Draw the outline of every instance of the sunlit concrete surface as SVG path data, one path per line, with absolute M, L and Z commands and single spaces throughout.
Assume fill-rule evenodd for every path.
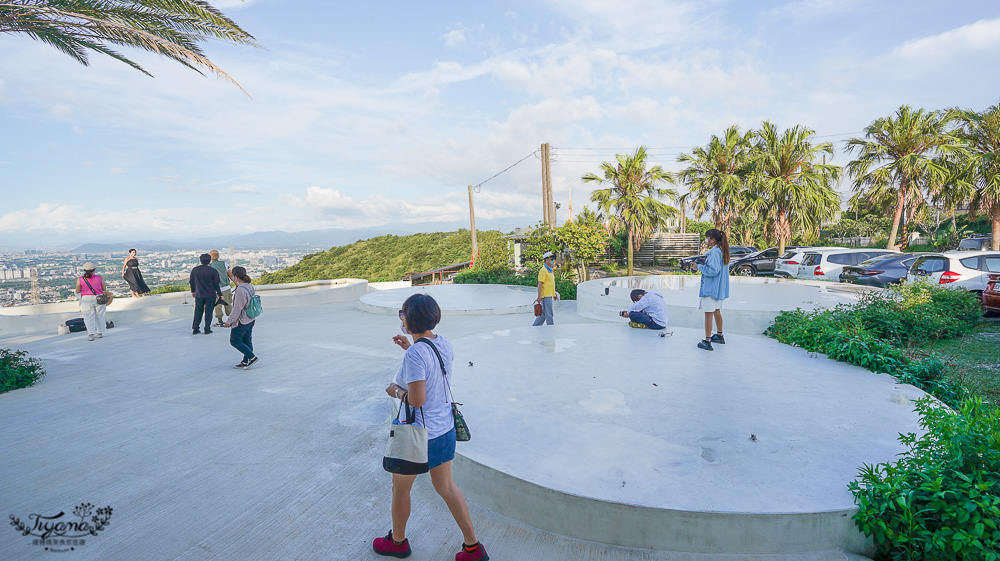
M 730 277 L 730 295 L 722 307 L 726 331 L 732 333 L 761 334 L 780 311 L 801 308 L 807 310 L 857 302 L 860 294 L 877 289 L 841 283 L 757 277 Z M 578 285 L 578 311 L 587 317 L 617 321 L 619 311 L 631 306 L 630 293 L 634 288 L 659 292 L 666 300 L 672 326 L 702 328 L 705 314 L 699 309 L 699 291 L 701 277 L 696 275 L 649 275 L 592 280 Z
M 516 314 L 531 313 L 538 288 L 520 286 L 498 285 L 443 284 L 416 286 L 368 293 L 360 298 L 359 308 L 370 312 L 397 315 L 404 301 L 413 294 L 422 293 L 434 297 L 439 303 L 443 314 L 459 315 L 470 314 Z
M 476 358 L 471 366 L 459 362 L 454 393 L 473 419 L 490 419 L 459 452 L 470 461 L 469 493 L 481 502 L 509 516 L 558 533 L 595 540 L 697 552 L 760 553 L 801 551 L 823 545 L 862 548 L 864 541 L 849 518 L 856 510 L 846 486 L 861 465 L 892 460 L 904 449 L 897 441 L 898 432 L 920 432 L 912 401 L 926 395 L 915 388 L 853 366 L 810 356 L 807 352 L 766 339 L 732 335 L 712 353 L 696 348 L 697 330 L 672 327 L 672 336 L 662 337 L 655 331 L 596 324 L 495 330 L 456 341 L 456 355 Z
M 398 319 L 359 311 L 354 301 L 285 308 L 266 306 L 254 332 L 255 347 L 262 361 L 248 372 L 231 368 L 239 358 L 221 329 L 210 335 L 190 335 L 190 318 L 123 324 L 109 331 L 104 339 L 88 343 L 85 334 L 56 335 L 50 332 L 0 338 L 0 346 L 26 350 L 43 361 L 49 373 L 37 386 L 0 395 L 0 511 L 5 516 L 53 515 L 86 502 L 115 509 L 107 528 L 70 553 L 48 553 L 9 526 L 0 533 L 0 559 L 20 560 L 338 560 L 377 559 L 370 549 L 371 539 L 389 530 L 390 477 L 381 468 L 389 404 L 383 391 L 398 367 L 403 353 L 390 341 L 399 329 Z M 863 559 L 836 547 L 788 555 L 710 555 L 614 546 L 557 535 L 514 520 L 471 500 L 470 509 L 479 535 L 495 560 L 623 561 L 834 561 Z M 457 341 L 456 389 L 474 431 L 474 442 L 458 444 L 461 453 L 507 429 L 513 452 L 517 440 L 546 436 L 503 426 L 504 419 L 485 412 L 498 396 L 482 402 L 481 391 L 498 381 L 481 376 L 502 353 L 518 365 L 522 344 L 504 346 L 495 334 L 489 355 L 471 354 Z M 426 476 L 415 484 L 409 536 L 416 560 L 453 559 L 462 537 Z M 453 339 L 528 326 L 534 318 L 529 314 L 445 316 L 437 331 Z M 555 334 L 561 324 L 597 322 L 575 315 L 573 302 L 565 302 L 556 312 L 557 327 L 538 327 L 538 336 Z M 582 457 L 570 457 L 553 468 L 570 470 Z M 536 376 L 568 376 L 531 366 Z M 606 368 L 601 362 L 575 374 Z M 611 332 L 624 326 L 600 325 Z

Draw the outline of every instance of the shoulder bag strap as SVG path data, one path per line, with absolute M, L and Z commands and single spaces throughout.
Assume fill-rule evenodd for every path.
M 92 292 L 92 294 L 96 296 L 96 291 L 95 291 L 87 278 L 88 277 L 82 276 L 84 277 L 81 277 L 90 289 Z
M 444 365 L 442 356 L 435 345 L 427 338 L 421 338 L 416 341 L 416 343 L 423 342 L 430 346 L 438 360 L 445 383 L 448 389 L 449 397 L 451 402 L 455 402 L 451 391 L 450 384 L 447 377 L 447 373 Z

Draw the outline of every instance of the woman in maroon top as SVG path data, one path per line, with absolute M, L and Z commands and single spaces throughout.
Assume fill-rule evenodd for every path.
M 105 328 L 106 305 L 97 303 L 97 295 L 105 294 L 106 288 L 102 276 L 95 274 L 96 266 L 90 262 L 83 265 L 84 274 L 76 280 L 75 292 L 77 293 L 81 310 L 84 316 L 84 322 L 87 329 L 89 341 L 93 341 L 97 338 L 102 338 Z

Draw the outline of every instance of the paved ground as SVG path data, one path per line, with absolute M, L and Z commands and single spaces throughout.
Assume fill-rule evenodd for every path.
M 23 337 L 0 340 L 0 346 L 24 349 L 44 361 L 49 375 L 37 386 L 0 395 L 0 510 L 27 522 L 30 514 L 54 515 L 83 503 L 114 508 L 107 528 L 70 552 L 51 553 L 10 527 L 0 532 L 0 560 L 279 560 L 372 559 L 370 539 L 387 531 L 390 480 L 380 467 L 387 404 L 381 393 L 398 365 L 402 353 L 389 341 L 399 328 L 398 319 L 357 311 L 353 304 L 331 304 L 317 307 L 267 310 L 254 333 L 260 364 L 247 373 L 230 368 L 240 357 L 228 344 L 227 331 L 193 337 L 186 319 L 113 328 L 103 340 L 87 342 L 85 335 Z M 626 560 L 791 559 L 765 556 L 699 556 L 610 547 L 556 536 L 512 521 L 473 503 L 469 505 L 477 528 L 493 559 Z M 426 477 L 415 486 L 410 535 L 415 560 L 453 559 L 462 537 Z M 445 319 L 438 331 L 450 337 L 526 325 L 530 316 L 464 316 Z M 861 559 L 831 550 L 807 557 L 816 560 Z M 557 310 L 557 321 L 590 321 L 574 316 L 569 309 Z

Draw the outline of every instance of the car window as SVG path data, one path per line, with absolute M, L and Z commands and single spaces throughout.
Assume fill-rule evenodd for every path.
M 911 258 L 909 259 L 904 259 L 901 263 L 902 266 L 908 269 L 912 266 L 916 258 Z M 874 261 L 876 260 L 871 260 Z
M 946 259 L 939 257 L 922 257 L 917 259 L 912 268 L 913 271 L 918 271 L 928 273 L 942 272 L 946 270 Z
M 1000 256 L 985 256 L 984 259 L 984 269 L 989 272 L 1000 272 Z
M 763 251 L 759 257 L 760 258 L 776 258 L 777 256 L 777 249 L 770 249 Z
M 960 259 L 960 263 L 965 267 L 971 269 L 979 269 L 979 256 L 974 256 L 976 257 L 971 257 Z
M 970 239 L 966 239 L 961 241 L 958 247 L 959 250 L 980 250 L 982 241 L 980 239 L 972 238 Z
M 840 253 L 838 254 L 832 254 L 828 256 L 828 262 L 845 265 L 850 265 L 855 264 L 858 254 L 854 253 Z
M 821 259 L 821 255 L 814 253 L 807 253 L 804 257 L 801 264 L 807 266 L 818 265 Z
M 781 259 L 790 259 L 795 255 L 798 253 L 795 251 L 786 251 L 786 253 L 781 256 Z

